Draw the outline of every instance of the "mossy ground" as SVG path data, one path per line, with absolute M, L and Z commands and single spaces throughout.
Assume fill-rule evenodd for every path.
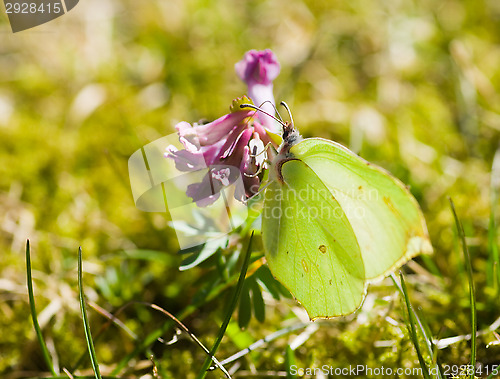
M 500 299 L 493 252 L 498 247 L 499 203 L 490 184 L 500 173 L 490 173 L 500 138 L 500 7 L 497 0 L 397 1 L 354 0 L 349 2 L 277 1 L 84 1 L 62 18 L 28 31 L 11 34 L 5 14 L 0 19 L 0 189 L 0 374 L 7 379 L 48 375 L 29 316 L 24 253 L 25 239 L 30 238 L 36 305 L 44 335 L 57 368 L 71 368 L 86 348 L 78 301 L 77 276 L 77 246 L 83 247 L 85 292 L 88 300 L 112 313 L 130 301 L 153 302 L 179 316 L 218 272 L 215 260 L 185 272 L 177 270 L 184 257 L 177 254 L 178 245 L 165 215 L 140 212 L 133 204 L 126 163 L 133 152 L 147 143 L 174 131 L 175 122 L 217 118 L 227 112 L 232 99 L 245 94 L 245 86 L 235 76 L 233 65 L 250 49 L 272 48 L 283 66 L 275 85 L 275 97 L 290 104 L 296 125 L 304 136 L 328 137 L 353 148 L 363 157 L 388 169 L 411 187 L 425 214 L 435 253 L 427 260 L 418 259 L 403 269 L 414 308 L 436 339 L 467 335 L 472 330 L 466 267 L 447 197 L 453 198 L 468 239 L 476 288 L 478 330 L 485 330 L 500 317 Z M 284 373 L 286 345 L 295 343 L 296 367 L 420 367 L 405 322 L 404 303 L 390 279 L 371 287 L 363 308 L 355 316 L 318 323 L 318 330 L 301 329 L 277 339 L 241 359 L 236 375 L 259 377 Z M 143 337 L 163 325 L 165 317 L 143 306 L 133 304 L 118 316 L 138 337 L 137 341 L 113 325 L 95 342 L 102 373 L 109 374 Z M 160 377 L 194 378 L 206 355 L 190 339 L 183 338 L 169 346 L 154 344 L 148 353 L 136 355 L 120 375 L 131 377 L 154 374 L 148 355 L 153 352 Z M 305 314 L 292 299 L 276 300 L 265 293 L 266 319 L 262 324 L 253 318 L 243 331 L 232 321 L 217 354 L 220 360 L 297 321 Z M 207 347 L 212 345 L 221 323 L 230 291 L 226 291 L 195 310 L 183 321 Z M 491 331 L 478 336 L 477 361 L 488 368 L 500 364 L 500 345 Z M 436 352 L 442 365 L 464 365 L 470 361 L 470 342 L 464 339 Z M 127 257 L 123 251 L 148 249 L 165 253 L 158 261 Z M 89 316 L 94 334 L 107 320 L 90 307 Z M 78 372 L 90 374 L 90 361 L 84 360 Z M 301 345 L 296 338 L 306 330 L 311 333 Z M 163 337 L 168 340 L 175 331 L 170 327 Z M 219 377 L 217 370 L 208 376 Z

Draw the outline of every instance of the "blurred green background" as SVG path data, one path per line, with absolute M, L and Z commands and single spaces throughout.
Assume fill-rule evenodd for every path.
M 465 268 L 448 201 L 452 196 L 468 236 L 478 296 L 478 329 L 486 329 L 500 317 L 500 309 L 493 254 L 498 244 L 498 198 L 500 170 L 490 173 L 500 139 L 500 1 L 490 0 L 289 1 L 169 0 L 140 1 L 83 0 L 71 11 L 56 21 L 12 35 L 5 12 L 0 17 L 0 322 L 0 376 L 10 378 L 41 376 L 46 372 L 29 314 L 24 253 L 25 239 L 30 238 L 36 300 L 41 326 L 57 367 L 70 367 L 86 349 L 77 295 L 77 248 L 83 247 L 86 297 L 111 313 L 131 300 L 154 302 L 176 315 L 186 309 L 214 269 L 209 265 L 182 272 L 177 269 L 183 258 L 165 215 L 144 213 L 135 208 L 130 189 L 127 162 L 130 155 L 144 145 L 174 131 L 173 126 L 180 121 L 212 120 L 226 113 L 232 100 L 247 91 L 234 72 L 234 65 L 248 49 L 272 48 L 283 68 L 274 85 L 276 99 L 290 104 L 296 125 L 305 137 L 318 136 L 335 140 L 385 168 L 410 185 L 424 212 L 436 254 L 405 269 L 412 299 L 434 336 L 441 338 L 465 335 L 470 332 L 470 308 Z M 260 376 L 284 373 L 286 344 L 296 343 L 295 356 L 298 367 L 357 365 L 413 367 L 419 366 L 404 323 L 403 309 L 390 279 L 370 288 L 364 307 L 354 316 L 319 324 L 301 344 L 296 338 L 303 330 L 285 336 L 242 359 L 237 374 Z M 265 297 L 267 315 L 264 324 L 253 319 L 244 331 L 232 322 L 218 354 L 219 360 L 304 317 L 304 311 L 292 300 Z M 170 346 L 152 346 L 162 377 L 194 377 L 204 358 L 204 353 L 186 338 Z M 192 313 L 184 322 L 208 347 L 214 341 L 228 296 L 220 296 Z M 95 343 L 102 371 L 108 374 L 138 343 L 113 326 Z M 144 307 L 131 306 L 119 318 L 140 337 L 162 325 L 166 318 Z M 490 331 L 478 341 L 478 361 L 485 365 L 500 364 L 500 347 Z M 467 364 L 470 352 L 467 341 L 459 341 L 439 351 L 444 364 Z M 124 375 L 151 377 L 154 369 L 144 353 L 131 360 Z M 157 261 L 129 258 L 124 251 L 146 249 L 163 252 Z M 93 331 L 107 320 L 91 309 L 89 313 Z M 90 362 L 82 363 L 80 372 L 89 373 Z M 174 332 L 170 328 L 163 337 L 168 340 Z

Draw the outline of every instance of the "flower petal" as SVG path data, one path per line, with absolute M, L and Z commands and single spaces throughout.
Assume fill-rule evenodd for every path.
M 253 134 L 253 128 L 249 128 L 251 129 L 246 129 L 239 135 L 237 140 L 235 144 L 231 148 L 231 152 L 222 159 L 221 158 L 220 164 L 229 166 L 233 166 L 239 168 L 243 154 L 244 148 L 247 145 Z
M 219 165 L 211 166 L 211 167 L 200 183 L 193 183 L 187 186 L 186 195 L 192 198 L 195 203 L 200 207 L 205 207 L 211 205 L 219 198 L 221 190 L 235 182 L 238 178 L 240 174 L 238 168 L 232 167 L 227 167 Z
M 261 166 L 264 162 L 266 159 L 266 153 L 264 152 L 265 148 L 264 144 L 261 139 L 260 141 L 259 135 L 258 133 L 254 133 L 252 138 L 249 142 L 248 146 L 256 165 Z
M 174 160 L 175 164 L 177 170 L 185 172 L 188 171 L 193 171 L 205 168 L 207 167 L 205 160 L 201 152 L 192 152 L 187 150 L 178 150 L 175 146 L 171 145 L 166 148 L 166 151 L 163 157 L 169 158 Z
M 277 77 L 280 71 L 280 65 L 274 53 L 269 49 L 261 51 L 253 50 L 248 51 L 242 60 L 235 64 L 235 70 L 239 77 L 248 84 L 258 83 L 266 85 L 271 84 L 273 80 Z
M 252 84 L 248 84 L 248 94 L 255 104 L 259 106 L 264 111 L 271 115 L 275 115 L 275 109 L 274 107 L 275 101 L 273 93 L 273 87 L 272 83 L 267 85 L 256 83 Z M 279 127 L 277 122 L 271 117 L 262 112 L 258 112 L 258 118 L 266 127 L 272 131 L 277 132 L 279 131 Z
M 222 186 L 229 186 L 230 182 L 229 180 L 230 174 L 230 169 L 228 168 L 221 168 L 223 169 L 215 170 L 212 173 L 212 178 L 221 182 Z
M 210 205 L 214 203 L 218 199 L 220 195 L 220 191 L 213 191 L 210 185 L 209 175 L 207 174 L 202 182 L 190 184 L 187 188 L 186 195 L 192 198 L 196 205 L 200 207 L 205 207 Z
M 200 146 L 198 135 L 197 131 L 188 123 L 184 121 L 178 123 L 175 127 L 179 135 L 179 140 L 184 146 L 187 151 L 194 152 L 198 151 Z
M 250 148 L 247 146 L 245 146 L 241 163 L 240 169 L 244 185 L 244 193 L 235 193 L 235 197 L 239 200 L 243 201 L 248 197 L 250 197 L 257 193 L 260 186 L 260 180 L 258 176 L 252 176 L 257 173 L 258 167 L 254 163 L 254 161 L 250 153 Z
M 248 94 L 254 103 L 268 113 L 274 116 L 275 112 L 274 106 L 275 102 L 273 92 L 273 86 L 272 82 L 276 78 L 280 71 L 280 66 L 274 53 L 271 50 L 267 49 L 263 51 L 251 50 L 245 54 L 244 58 L 235 65 L 236 74 L 248 85 Z M 258 117 L 266 127 L 275 132 L 279 132 L 279 127 L 274 119 L 259 111 Z
M 250 110 L 241 110 L 243 111 L 234 112 L 221 117 L 209 123 L 201 125 L 195 125 L 190 129 L 186 128 L 184 124 L 179 128 L 177 129 L 182 140 L 184 138 L 190 141 L 194 139 L 193 135 L 196 136 L 201 146 L 211 145 L 216 143 L 223 139 L 238 125 L 246 118 L 253 115 L 254 111 Z

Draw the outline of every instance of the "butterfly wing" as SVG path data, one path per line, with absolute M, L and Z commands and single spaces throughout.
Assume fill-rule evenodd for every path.
M 290 152 L 309 166 L 337 200 L 348 219 L 358 241 L 364 265 L 367 280 L 374 281 L 383 277 L 419 253 L 432 253 L 432 248 L 428 235 L 424 218 L 418 204 L 404 184 L 384 170 L 366 161 L 338 143 L 318 138 L 310 138 L 302 141 L 291 148 Z
M 284 183 L 277 180 L 273 181 L 266 190 L 262 224 L 263 243 L 269 267 L 274 276 L 286 287 L 305 308 L 311 319 L 332 317 L 351 313 L 359 307 L 363 299 L 365 291 L 365 278 L 363 262 L 355 235 L 347 218 L 339 204 L 315 173 L 305 164 L 298 160 L 291 160 L 284 163 L 281 168 Z

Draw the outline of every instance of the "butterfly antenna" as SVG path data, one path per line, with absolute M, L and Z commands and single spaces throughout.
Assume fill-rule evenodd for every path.
M 259 109 L 260 108 L 267 103 L 269 103 L 274 109 L 279 119 L 283 124 L 284 122 L 277 108 L 273 102 L 269 100 L 267 100 L 265 101 L 259 105 Z
M 283 126 L 285 126 L 285 123 L 281 120 L 260 108 L 252 104 L 240 104 L 240 108 L 250 108 L 256 110 L 254 111 L 259 111 L 267 115 L 272 118 L 278 122 Z
M 292 115 L 289 107 L 285 101 L 281 101 L 280 104 L 282 106 L 286 109 L 289 115 L 291 122 L 292 125 L 294 125 L 294 123 Z

